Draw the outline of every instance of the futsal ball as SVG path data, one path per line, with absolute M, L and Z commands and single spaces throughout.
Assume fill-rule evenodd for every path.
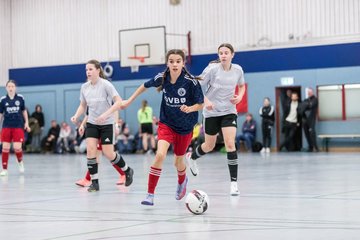
M 204 192 L 200 190 L 194 190 L 189 193 L 188 194 L 185 201 L 187 209 L 192 213 L 198 215 L 202 214 L 203 213 L 208 209 L 209 205 L 209 199 L 208 195 Z

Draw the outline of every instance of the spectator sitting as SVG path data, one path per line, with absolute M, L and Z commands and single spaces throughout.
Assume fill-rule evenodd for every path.
M 74 134 L 73 132 L 73 137 L 70 141 L 69 144 L 70 152 L 73 153 L 80 153 L 80 146 L 82 142 L 85 138 L 85 134 L 83 134 L 81 135 L 78 130 L 81 124 L 81 122 L 78 122 Z
M 117 148 L 119 152 L 120 153 L 124 154 L 129 153 L 133 153 L 134 149 L 134 136 L 130 134 L 130 130 L 128 126 L 126 125 L 123 129 L 121 133 L 119 134 L 117 144 Z
M 71 127 L 65 122 L 62 122 L 58 139 L 57 140 L 57 153 L 62 153 L 63 151 L 68 152 L 70 151 L 69 144 L 70 139 L 72 131 Z
M 238 135 L 236 138 L 236 143 L 239 148 L 240 144 L 240 141 L 244 141 L 245 142 L 245 146 L 248 152 L 251 152 L 253 143 L 255 141 L 256 131 L 256 122 L 253 118 L 252 114 L 248 113 L 247 112 L 245 122 L 243 123 L 242 130 L 242 134 Z
M 60 126 L 57 124 L 56 120 L 52 120 L 51 122 L 51 126 L 46 137 L 43 138 L 41 144 L 43 153 L 44 152 L 49 152 L 47 151 L 55 152 L 56 145 L 57 139 L 59 135 L 60 130 Z

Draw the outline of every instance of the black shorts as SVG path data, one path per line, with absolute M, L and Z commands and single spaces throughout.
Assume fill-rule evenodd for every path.
M 86 129 L 85 134 L 86 138 L 92 138 L 101 139 L 101 143 L 102 145 L 113 144 L 115 143 L 114 129 L 114 125 L 113 124 L 105 125 L 96 125 L 89 123 L 86 124 Z
M 153 124 L 151 123 L 144 123 L 142 124 L 141 125 L 141 133 L 144 133 L 153 134 Z
M 205 132 L 206 134 L 211 135 L 215 135 L 220 132 L 221 128 L 226 127 L 233 127 L 237 128 L 237 115 L 235 114 L 230 114 L 222 116 L 205 118 L 204 124 Z

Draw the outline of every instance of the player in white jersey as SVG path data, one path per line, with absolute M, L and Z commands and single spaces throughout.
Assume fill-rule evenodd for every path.
M 237 117 L 236 104 L 240 102 L 244 94 L 245 90 L 244 83 L 245 85 L 244 74 L 241 66 L 231 63 L 234 56 L 234 48 L 229 43 L 223 43 L 218 48 L 218 53 L 219 61 L 211 62 L 201 75 L 204 81 L 200 81 L 205 95 L 205 106 L 203 112 L 204 118 L 205 138 L 205 142 L 197 146 L 192 153 L 187 153 L 186 157 L 190 166 L 191 171 L 194 176 L 198 175 L 198 170 L 196 160 L 214 149 L 216 143 L 217 135 L 221 129 L 224 139 L 225 146 L 227 153 L 228 165 L 231 181 L 230 194 L 234 196 L 239 195 L 237 183 L 238 159 L 235 144 L 235 140 L 237 125 Z M 238 95 L 235 95 L 235 88 L 238 88 Z
M 125 186 L 130 186 L 133 180 L 133 169 L 127 166 L 123 158 L 119 154 L 114 151 L 113 142 L 114 144 L 114 130 L 113 126 L 114 120 L 114 113 L 121 105 L 121 98 L 113 85 L 102 77 L 103 73 L 100 63 L 96 60 L 90 60 L 86 65 L 86 72 L 88 81 L 81 86 L 80 99 L 80 104 L 75 114 L 71 119 L 71 121 L 76 124 L 78 117 L 85 113 L 88 106 L 88 117 L 86 129 L 86 137 L 87 151 L 88 167 L 91 177 L 92 183 L 88 190 L 90 192 L 99 191 L 98 172 L 98 164 L 96 160 L 97 150 L 97 146 L 99 139 L 101 139 L 103 154 L 110 160 L 113 165 L 116 165 L 122 169 L 125 173 L 126 179 Z

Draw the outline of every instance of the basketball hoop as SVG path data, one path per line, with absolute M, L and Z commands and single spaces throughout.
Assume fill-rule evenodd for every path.
M 132 56 L 128 57 L 128 59 L 137 60 L 141 62 L 139 63 L 144 63 L 145 61 L 145 57 L 141 56 Z
M 129 56 L 128 59 L 135 60 L 139 61 L 137 62 L 140 63 L 144 63 L 145 61 L 145 57 L 141 56 Z M 130 66 L 131 70 L 131 73 L 139 72 L 139 65 L 141 64 L 137 64 L 136 61 L 132 61 L 135 63 Z

